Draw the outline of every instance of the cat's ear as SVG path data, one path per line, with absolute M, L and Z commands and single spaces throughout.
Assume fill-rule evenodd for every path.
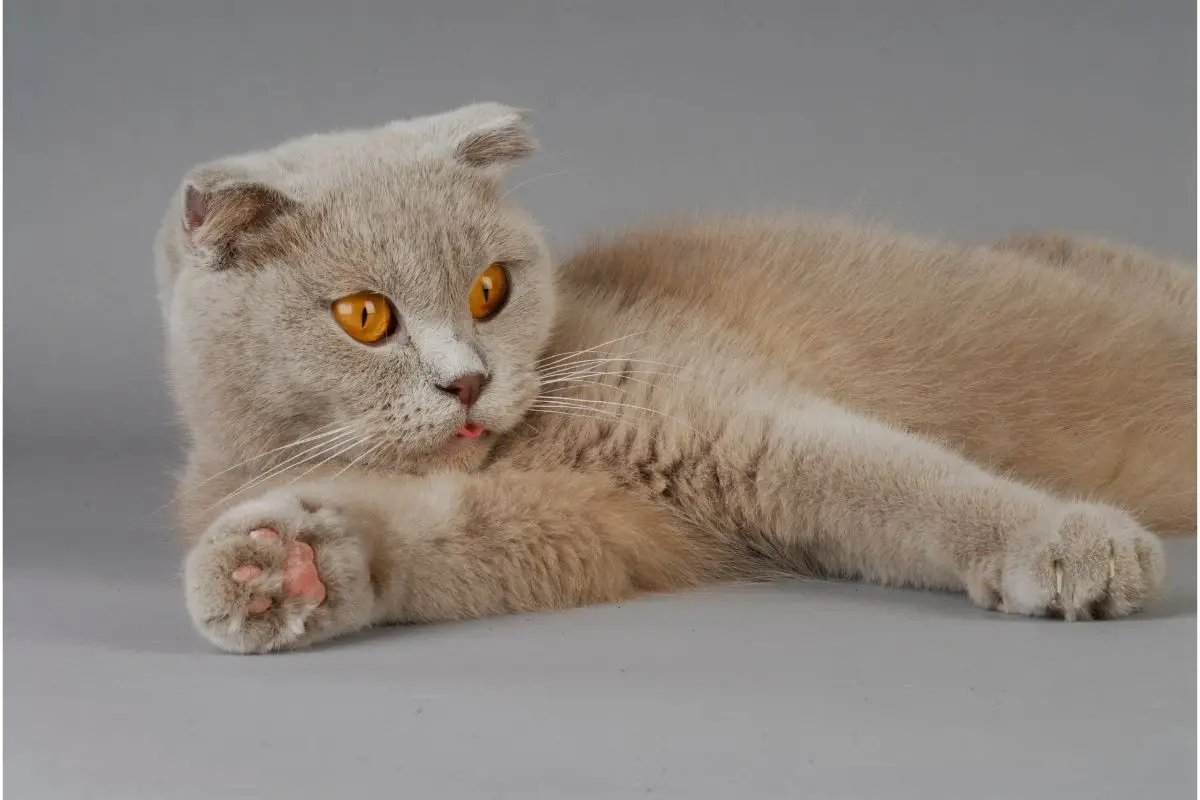
M 261 238 L 280 217 L 296 207 L 297 203 L 281 191 L 260 180 L 256 180 L 244 170 L 211 166 L 196 168 L 185 180 L 182 187 L 180 223 L 187 251 L 196 263 L 218 269 L 230 267 L 239 251 L 239 245 L 250 239 Z
M 527 157 L 536 151 L 537 143 L 527 123 L 530 111 L 495 103 L 477 103 L 445 113 L 405 122 L 392 123 L 399 129 L 419 133 L 449 158 L 463 165 L 485 171 L 498 178 L 511 163 Z

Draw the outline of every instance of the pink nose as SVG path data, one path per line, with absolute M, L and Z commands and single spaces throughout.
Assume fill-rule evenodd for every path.
M 437 387 L 445 392 L 456 396 L 463 405 L 469 407 L 473 405 L 478 398 L 485 383 L 485 377 L 480 373 L 470 373 L 461 376 L 448 384 Z

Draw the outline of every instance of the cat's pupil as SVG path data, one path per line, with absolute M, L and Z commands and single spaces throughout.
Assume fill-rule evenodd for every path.
M 482 290 L 484 301 L 488 302 L 490 298 L 490 293 L 491 283 L 490 279 L 485 278 L 482 282 Z
M 361 313 L 361 326 L 366 327 L 369 312 L 365 304 Z

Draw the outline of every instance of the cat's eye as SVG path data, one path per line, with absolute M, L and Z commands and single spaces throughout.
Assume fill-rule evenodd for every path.
M 342 329 L 356 341 L 366 344 L 375 344 L 382 341 L 395 331 L 397 324 L 397 315 L 385 296 L 373 292 L 358 292 L 341 298 L 333 302 L 332 311 L 334 318 Z
M 468 300 L 471 314 L 477 320 L 485 320 L 498 313 L 506 301 L 509 291 L 508 273 L 501 263 L 492 263 L 477 276 L 470 289 Z

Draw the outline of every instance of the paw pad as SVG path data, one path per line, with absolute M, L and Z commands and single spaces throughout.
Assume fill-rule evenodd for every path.
M 249 564 L 245 564 L 232 571 L 231 575 L 233 580 L 240 583 L 245 583 L 259 576 L 262 572 L 261 568 L 256 565 Z
M 247 611 L 252 614 L 259 614 L 268 610 L 272 604 L 270 599 L 266 598 L 256 598 L 247 604 Z
M 287 544 L 283 566 L 283 590 L 286 595 L 320 604 L 326 599 L 326 588 L 320 578 L 316 564 L 315 552 L 308 543 L 296 540 Z M 234 569 L 230 574 L 231 579 L 238 583 L 246 583 L 260 577 L 264 569 L 256 564 L 244 563 Z M 269 527 L 261 527 L 249 532 L 250 538 L 263 542 L 280 541 L 280 533 Z M 251 614 L 262 614 L 273 606 L 271 598 L 257 597 L 247 602 L 246 611 Z
M 321 603 L 325 599 L 326 589 L 319 576 L 316 568 L 314 551 L 307 543 L 296 541 L 291 543 L 284 564 L 284 587 L 287 594 Z

